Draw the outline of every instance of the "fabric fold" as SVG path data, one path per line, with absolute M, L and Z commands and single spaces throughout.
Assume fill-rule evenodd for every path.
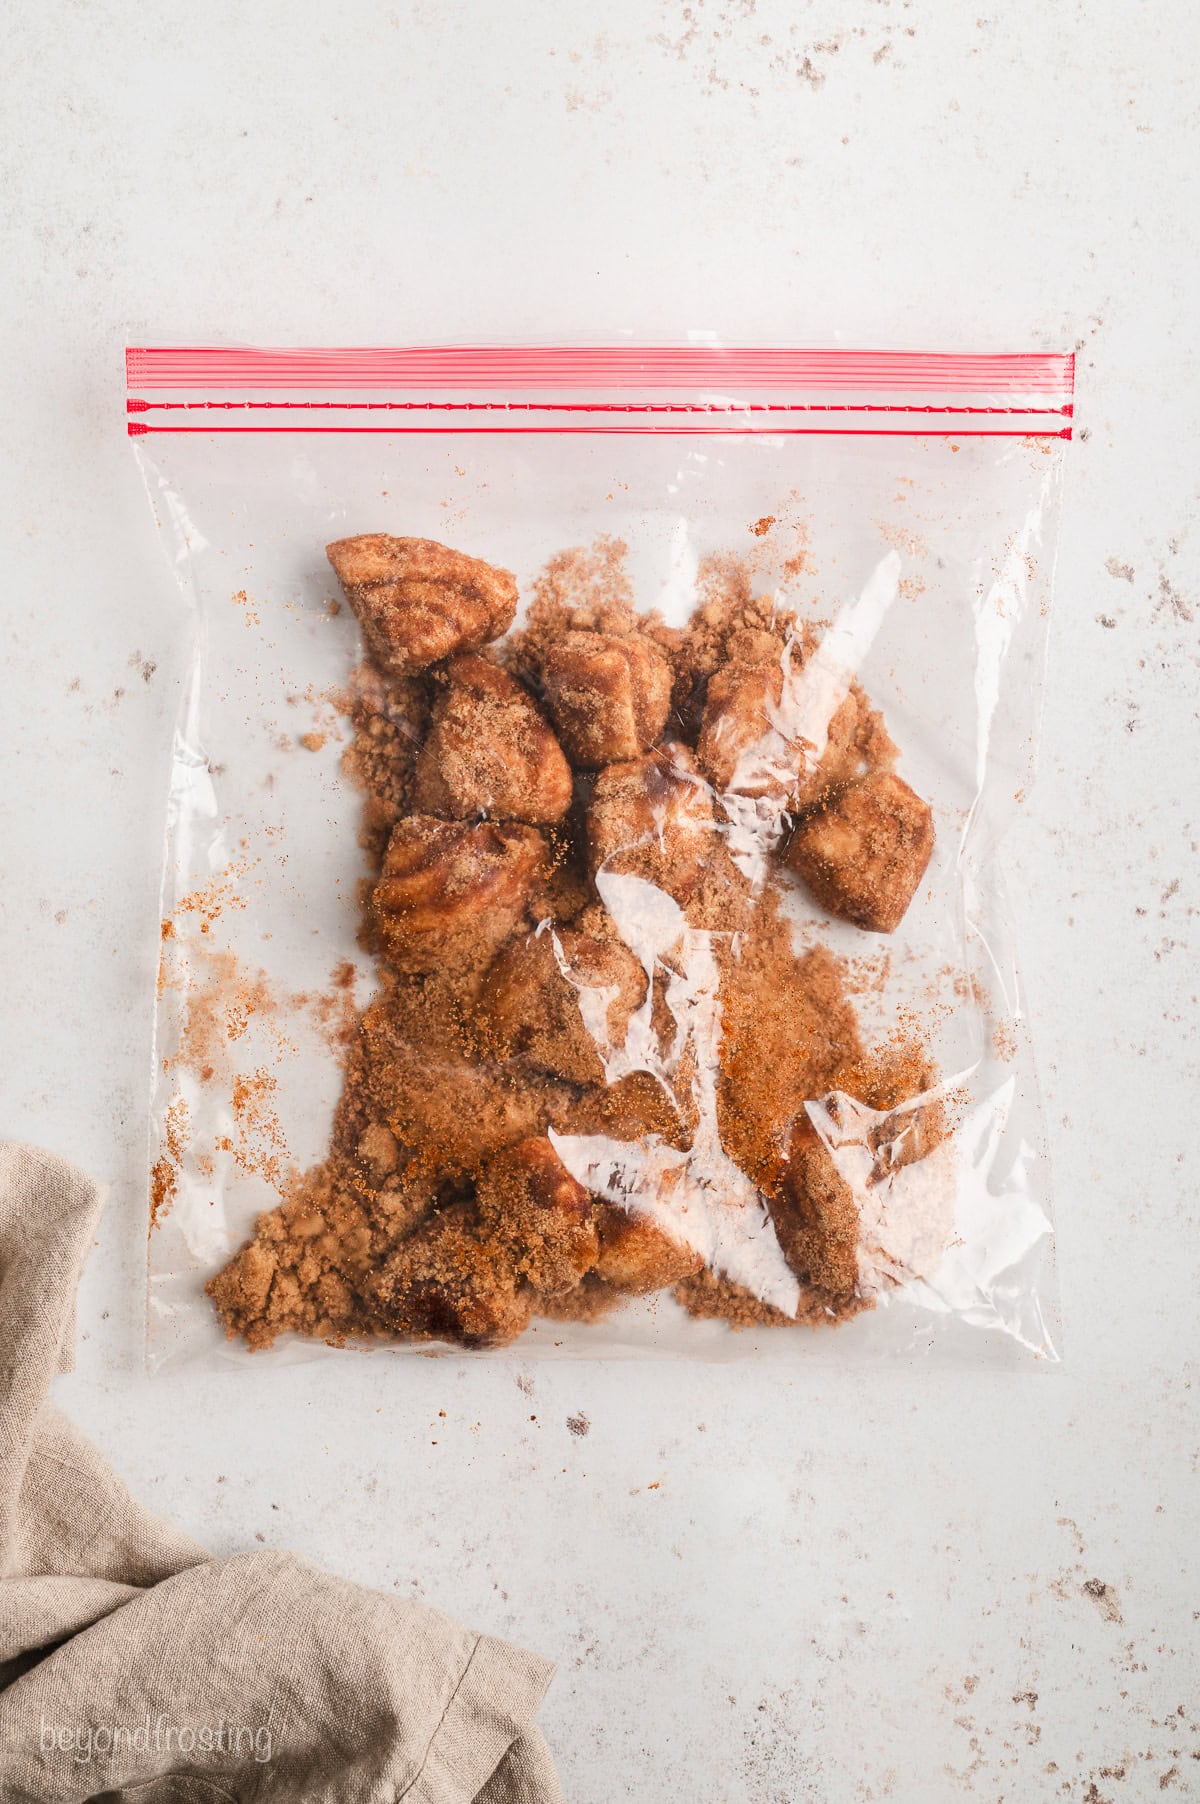
M 554 1669 L 540 1657 L 474 1632 L 412 1600 L 396 1599 L 326 1574 L 292 1553 L 265 1548 L 218 1559 L 142 1506 L 48 1397 L 51 1379 L 70 1357 L 76 1284 L 101 1206 L 97 1188 L 75 1168 L 36 1149 L 0 1142 L 0 1793 L 8 1804 L 184 1804 L 255 1804 L 293 1800 L 317 1804 L 561 1804 L 561 1789 L 534 1718 Z

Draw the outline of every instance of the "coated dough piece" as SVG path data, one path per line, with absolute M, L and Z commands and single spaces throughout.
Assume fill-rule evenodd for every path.
M 547 843 L 533 827 L 512 823 L 443 821 L 427 815 L 412 815 L 400 820 L 393 829 L 372 904 L 386 956 L 395 969 L 409 974 L 430 971 L 455 963 L 474 967 L 486 963 L 523 918 L 532 888 L 547 864 Z
M 566 1131 L 574 1134 L 597 1135 L 627 1142 L 656 1138 L 680 1151 L 689 1145 L 696 1126 L 695 1098 L 689 1094 L 679 1072 L 656 1074 L 644 1069 L 635 1071 L 613 1083 L 586 1091 L 571 1112 Z
M 478 1220 L 483 1238 L 506 1253 L 520 1276 L 543 1295 L 557 1295 L 574 1288 L 594 1263 L 599 1245 L 589 1192 L 566 1170 L 548 1137 L 535 1135 L 493 1156 L 479 1177 L 477 1187 Z
M 793 1139 L 781 1192 L 771 1199 L 770 1210 L 782 1252 L 797 1277 L 821 1291 L 840 1297 L 854 1293 L 859 1280 L 860 1214 L 850 1186 L 839 1173 L 827 1148 L 810 1128 L 801 1125 Z
M 586 631 L 570 631 L 548 649 L 543 665 L 542 678 L 548 705 L 568 757 L 579 767 L 593 768 L 636 757 L 653 745 L 662 733 L 670 705 L 673 672 L 666 658 L 652 642 L 638 634 L 622 637 Z
M 476 815 L 548 826 L 559 822 L 571 804 L 572 773 L 556 737 L 532 697 L 512 675 L 479 655 L 465 654 L 451 660 L 447 683 L 434 705 L 431 728 L 416 762 L 414 802 L 420 812 L 462 819 Z
M 709 680 L 697 749 L 698 764 L 718 792 L 774 800 L 800 812 L 814 806 L 827 794 L 874 771 L 890 768 L 897 753 L 877 712 L 860 689 L 852 683 L 826 719 L 827 703 L 815 713 L 803 666 L 795 649 L 781 650 L 773 663 L 761 658 L 722 666 Z
M 702 1256 L 683 1241 L 673 1239 L 648 1218 L 610 1204 L 601 1204 L 595 1209 L 599 1230 L 599 1251 L 594 1266 L 594 1276 L 617 1291 L 639 1295 L 665 1288 L 699 1272 L 703 1264 Z
M 870 1183 L 879 1182 L 906 1166 L 926 1158 L 949 1136 L 950 1126 L 944 1097 L 939 1093 L 940 1075 L 924 1046 L 900 1042 L 840 1066 L 829 1079 L 829 1092 L 842 1092 L 878 1115 L 866 1134 L 875 1159 Z
M 814 763 L 811 754 L 791 799 L 793 808 L 801 810 L 814 806 L 830 793 L 877 772 L 890 771 L 897 758 L 897 749 L 886 729 L 882 715 L 856 683 L 852 683 L 829 719 L 823 748 Z
M 589 862 L 594 881 L 604 872 L 641 877 L 683 904 L 694 891 L 718 844 L 711 792 L 687 747 L 671 742 L 637 760 L 610 765 L 598 775 L 588 812 Z
M 895 774 L 881 771 L 843 790 L 822 810 L 801 822 L 789 845 L 785 859 L 822 907 L 866 930 L 890 933 L 899 925 L 928 866 L 934 843 L 933 817 L 927 804 Z
M 382 1324 L 406 1338 L 456 1340 L 468 1346 L 504 1346 L 517 1338 L 529 1324 L 535 1295 L 518 1272 L 513 1261 L 481 1238 L 474 1228 L 466 1205 L 457 1205 L 438 1212 L 395 1249 L 368 1286 L 367 1295 Z
M 630 1018 L 646 999 L 647 981 L 643 967 L 621 940 L 565 929 L 555 932 L 545 928 L 506 947 L 487 974 L 480 997 L 481 1038 L 498 1052 L 527 1059 L 532 1065 L 583 1086 L 605 1083 L 605 1058 L 624 1045 Z
M 422 669 L 456 652 L 475 650 L 506 632 L 515 618 L 517 590 L 513 574 L 431 540 L 372 533 L 335 541 L 326 547 L 327 556 L 362 627 L 370 651 L 379 665 L 397 675 Z
M 779 664 L 765 663 L 729 664 L 717 670 L 709 680 L 697 746 L 697 763 L 717 791 L 755 797 L 786 797 L 795 785 L 797 763 L 802 755 L 785 737 L 780 719 L 784 672 Z
M 383 1122 L 421 1171 L 435 1180 L 473 1175 L 494 1151 L 568 1121 L 572 1092 L 549 1079 L 534 1084 L 501 1066 L 481 1058 L 470 1048 L 461 1026 L 457 1034 L 426 1018 L 425 997 L 410 992 L 423 986 L 415 979 L 372 1002 L 363 1018 L 362 1033 L 367 1075 L 367 1100 L 373 1118 Z M 457 1005 L 448 998 L 445 1012 L 451 1013 Z

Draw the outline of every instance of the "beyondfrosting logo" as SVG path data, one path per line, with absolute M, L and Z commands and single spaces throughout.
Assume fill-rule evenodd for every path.
M 152 1719 L 148 1714 L 142 1724 L 48 1724 L 43 1717 L 40 1724 L 40 1747 L 43 1754 L 55 1751 L 70 1753 L 79 1764 L 121 1753 L 201 1754 L 222 1757 L 248 1756 L 261 1765 L 272 1759 L 272 1731 L 266 1724 L 255 1727 L 219 1720 L 214 1724 L 174 1724 L 163 1713 Z

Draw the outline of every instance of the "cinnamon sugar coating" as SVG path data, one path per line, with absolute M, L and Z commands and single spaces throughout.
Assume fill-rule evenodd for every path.
M 678 628 L 636 610 L 617 541 L 551 559 L 515 632 L 516 583 L 509 573 L 432 541 L 368 534 L 331 544 L 328 556 L 362 625 L 369 661 L 355 674 L 346 771 L 364 792 L 362 843 L 373 870 L 363 889 L 362 942 L 377 955 L 379 987 L 355 1027 L 327 1153 L 207 1286 L 226 1330 L 261 1348 L 281 1334 L 504 1346 L 539 1316 L 585 1325 L 638 1297 L 667 1294 L 689 1314 L 741 1328 L 836 1324 L 869 1307 L 875 1293 L 861 1276 L 863 1222 L 900 1173 L 944 1141 L 950 1125 L 937 1071 L 917 1033 L 866 1048 L 843 964 L 824 944 L 801 946 L 795 925 L 806 895 L 869 932 L 897 931 L 933 849 L 932 811 L 893 771 L 899 753 L 859 684 L 825 668 L 819 631 L 781 609 L 731 563 L 705 570 L 692 620 Z

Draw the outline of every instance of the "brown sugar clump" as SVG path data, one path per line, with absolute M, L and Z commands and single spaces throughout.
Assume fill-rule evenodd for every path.
M 551 825 L 560 821 L 572 802 L 572 772 L 554 734 L 534 700 L 512 675 L 484 658 L 473 654 L 457 657 L 448 665 L 446 686 L 434 703 L 431 727 L 416 763 L 413 797 L 416 811 L 455 818 L 483 815 L 496 819 Z
M 569 758 L 584 769 L 636 758 L 656 742 L 663 730 L 671 701 L 672 669 L 665 656 L 647 637 L 632 633 L 622 638 L 605 633 L 570 631 L 550 645 L 542 664 L 542 679 L 548 705 Z
M 358 1141 L 357 1152 L 371 1179 L 376 1185 L 380 1185 L 399 1168 L 401 1160 L 401 1149 L 394 1133 L 384 1122 L 372 1122 L 365 1128 Z
M 372 904 L 385 954 L 397 971 L 424 972 L 456 962 L 474 965 L 486 962 L 523 917 L 533 885 L 549 854 L 545 840 L 533 828 L 516 824 L 446 822 L 430 816 L 414 815 L 401 820 L 393 829 Z
M 259 1217 L 254 1238 L 206 1287 L 229 1333 L 240 1333 L 252 1348 L 267 1347 L 282 1333 L 297 1332 L 328 1339 L 372 1330 L 373 1316 L 358 1292 L 378 1248 L 394 1239 L 396 1230 L 376 1232 L 365 1200 L 333 1159 L 307 1175 L 292 1200 Z M 413 1221 L 429 1207 L 422 1195 L 408 1213 Z
M 542 1136 L 526 1139 L 492 1157 L 480 1175 L 477 1186 L 478 1216 L 482 1235 L 510 1257 L 518 1274 L 538 1291 L 550 1296 L 572 1289 L 595 1263 L 599 1243 L 589 1193 L 567 1172 L 549 1139 Z
M 927 868 L 935 840 L 931 809 L 905 783 L 891 772 L 881 772 L 845 789 L 821 811 L 800 823 L 787 849 L 786 860 L 822 907 L 866 930 L 891 933 L 899 925 Z
M 683 904 L 694 891 L 718 842 L 711 793 L 698 770 L 690 750 L 679 743 L 669 743 L 639 760 L 607 766 L 596 779 L 587 818 L 590 869 L 602 892 L 605 874 L 640 877 Z
M 268 1304 L 278 1265 L 272 1250 L 257 1239 L 246 1246 L 206 1287 L 220 1315 L 231 1330 L 244 1334 L 250 1347 L 269 1346 L 275 1338 L 275 1330 L 268 1313 Z
M 721 1276 L 706 1267 L 695 1275 L 686 1277 L 675 1286 L 673 1294 L 689 1315 L 699 1319 L 719 1319 L 736 1331 L 758 1327 L 791 1325 L 793 1318 L 758 1298 L 751 1290 Z
M 666 1288 L 699 1271 L 704 1263 L 702 1257 L 684 1241 L 672 1238 L 646 1216 L 633 1214 L 613 1204 L 597 1206 L 596 1214 L 599 1227 L 599 1250 L 594 1265 L 595 1277 L 618 1291 L 639 1295 Z
M 478 1013 L 482 1038 L 501 1053 L 521 1057 L 535 1067 L 584 1086 L 605 1082 L 605 1059 L 625 1044 L 630 1018 L 646 999 L 647 981 L 643 967 L 615 933 L 601 937 L 567 928 L 557 932 L 543 929 L 508 945 L 488 972 L 480 995 Z
M 788 1314 L 763 1302 L 747 1288 L 722 1277 L 707 1268 L 695 1276 L 684 1279 L 673 1289 L 675 1298 L 689 1314 L 698 1319 L 716 1319 L 739 1331 L 762 1327 L 804 1326 L 809 1327 L 831 1326 L 849 1319 L 871 1305 L 856 1295 L 839 1296 L 803 1286 L 796 1312 Z
M 475 650 L 506 632 L 515 616 L 518 595 L 512 574 L 431 540 L 373 533 L 336 541 L 327 547 L 327 555 L 360 622 L 371 653 L 382 668 L 398 675 L 420 670 L 456 652 Z

